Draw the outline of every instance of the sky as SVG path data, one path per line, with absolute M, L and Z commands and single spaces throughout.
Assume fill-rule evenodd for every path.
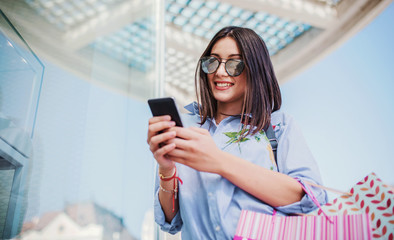
M 88 201 L 92 200 L 123 217 L 126 225 L 135 237 L 140 235 L 143 217 L 153 204 L 153 191 L 154 161 L 146 142 L 148 119 L 151 115 L 146 102 L 137 101 L 79 79 L 45 61 L 45 72 L 37 118 L 34 140 L 35 148 L 35 157 L 32 162 L 33 172 L 30 185 L 28 217 L 64 208 L 65 204 L 84 200 Z M 394 7 L 392 3 L 387 9 L 362 30 L 318 62 L 281 86 L 283 98 L 282 110 L 292 115 L 302 130 L 310 148 L 316 159 L 325 185 L 345 191 L 366 175 L 373 171 L 385 182 L 394 185 L 393 169 L 394 149 L 394 106 L 394 69 L 393 65 L 394 59 Z
M 288 112 L 294 116 L 298 122 L 320 167 L 324 183 L 328 186 L 346 190 L 370 172 L 374 172 L 387 183 L 394 185 L 394 177 L 392 173 L 394 169 L 394 129 L 393 125 L 394 119 L 394 70 L 393 66 L 394 58 L 394 30 L 392 26 L 394 22 L 394 4 L 392 3 L 373 21 L 338 48 L 314 65 L 281 86 L 283 97 L 283 110 Z

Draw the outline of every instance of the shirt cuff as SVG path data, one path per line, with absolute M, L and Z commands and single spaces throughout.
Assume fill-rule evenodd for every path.
M 159 225 L 161 230 L 167 232 L 171 234 L 175 234 L 181 230 L 183 223 L 180 214 L 180 209 L 170 223 L 166 222 L 164 213 L 161 206 L 158 195 L 159 190 L 158 188 L 155 194 L 154 206 L 154 210 L 155 222 Z
M 277 207 L 276 208 L 277 210 L 286 214 L 299 213 L 307 213 L 312 211 L 318 207 L 313 201 L 310 197 L 309 195 L 314 195 L 317 200 L 320 204 L 322 206 L 328 202 L 326 191 L 322 189 L 308 185 L 306 188 L 309 194 L 305 194 L 301 200 L 297 202 L 288 205 Z M 304 180 L 300 179 L 298 181 L 303 185 L 305 186 Z

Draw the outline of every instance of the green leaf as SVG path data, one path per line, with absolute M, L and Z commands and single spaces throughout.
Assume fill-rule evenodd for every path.
M 239 150 L 241 153 L 241 148 L 240 143 L 243 142 L 250 140 L 251 139 L 241 136 L 249 130 L 247 129 L 242 129 L 238 132 L 224 132 L 225 135 L 230 138 L 226 143 L 227 144 L 224 148 L 233 143 L 237 143 Z
M 249 138 L 242 138 L 238 141 L 240 142 L 244 142 L 250 140 Z
M 236 137 L 238 133 L 236 132 L 224 132 L 224 133 L 227 137 L 234 138 Z

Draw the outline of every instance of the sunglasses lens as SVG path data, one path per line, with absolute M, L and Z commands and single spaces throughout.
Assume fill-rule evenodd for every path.
M 225 65 L 226 71 L 229 75 L 234 77 L 240 75 L 244 69 L 244 64 L 242 60 L 238 59 L 229 59 L 229 60 L 225 62 Z M 207 56 L 209 57 L 205 57 L 201 58 L 201 67 L 204 72 L 208 74 L 214 73 L 218 68 L 220 64 L 220 62 L 217 58 Z
M 203 57 L 201 60 L 201 66 L 203 71 L 208 74 L 214 73 L 217 69 L 219 65 L 219 60 L 213 57 Z
M 235 59 L 231 59 L 227 61 L 225 65 L 227 73 L 231 76 L 236 77 L 234 76 L 239 76 L 242 72 L 244 68 L 244 64 L 242 60 Z

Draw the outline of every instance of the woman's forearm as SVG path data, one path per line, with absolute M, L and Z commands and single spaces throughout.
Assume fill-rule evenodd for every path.
M 264 202 L 275 207 L 287 205 L 301 200 L 304 194 L 304 193 L 299 183 L 294 179 L 284 174 L 269 170 L 228 153 L 221 151 L 220 157 L 224 159 L 222 166 L 219 168 L 217 173 L 224 177 L 235 185 L 252 195 Z

